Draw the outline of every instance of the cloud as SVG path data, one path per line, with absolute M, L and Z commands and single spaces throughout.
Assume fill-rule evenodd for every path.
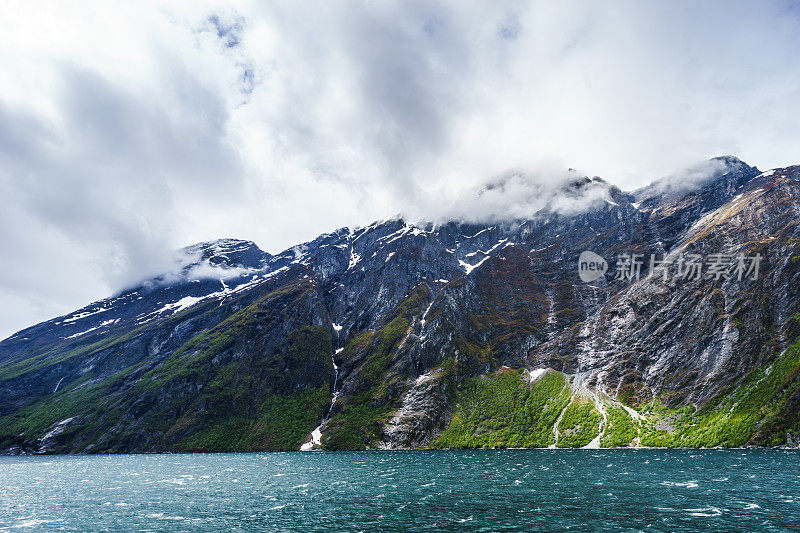
M 172 250 L 189 243 L 226 236 L 250 239 L 272 253 L 342 225 L 364 224 L 400 211 L 443 217 L 460 205 L 484 219 L 503 211 L 527 214 L 561 181 L 568 166 L 631 189 L 712 156 L 730 153 L 764 169 L 797 162 L 800 128 L 800 15 L 794 3 L 781 1 L 676 4 L 672 2 L 515 2 L 467 3 L 450 1 L 370 2 L 200 2 L 74 4 L 50 1 L 16 3 L 1 20 L 0 66 L 7 81 L 0 88 L 0 172 L 3 263 L 0 267 L 0 337 L 37 320 L 70 310 L 172 264 Z M 500 187 L 486 189 L 477 205 L 465 200 L 494 176 L 512 176 Z
M 743 162 L 725 157 L 717 157 L 697 163 L 663 177 L 648 185 L 633 192 L 635 197 L 641 199 L 661 194 L 678 194 L 698 187 L 727 173 L 742 168 Z
M 165 263 L 162 268 L 156 275 L 145 280 L 141 286 L 150 289 L 171 285 L 180 282 L 187 282 L 212 279 L 224 281 L 257 271 L 257 268 L 234 267 L 221 264 L 212 264 L 206 259 L 202 259 L 200 251 L 184 249 L 173 251 L 171 264 Z
M 455 220 L 470 223 L 493 223 L 529 219 L 553 214 L 572 215 L 604 206 L 604 199 L 611 199 L 611 185 L 598 178 L 591 179 L 574 170 L 548 166 L 543 164 L 533 169 L 508 171 L 471 190 L 448 190 L 444 188 L 408 209 L 404 214 L 408 218 L 420 223 L 431 222 L 439 224 Z

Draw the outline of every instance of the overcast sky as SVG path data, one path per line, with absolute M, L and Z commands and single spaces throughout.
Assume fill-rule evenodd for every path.
M 361 225 L 399 213 L 434 217 L 437 205 L 511 169 L 526 169 L 546 180 L 549 170 L 573 167 L 630 189 L 715 155 L 733 154 L 764 169 L 800 162 L 800 3 L 785 1 L 733 2 L 463 2 L 282 2 L 234 3 L 62 2 L 4 2 L 0 19 L 0 338 L 37 322 L 71 311 L 165 267 L 174 247 L 221 237 L 246 237 L 272 253 L 343 225 Z

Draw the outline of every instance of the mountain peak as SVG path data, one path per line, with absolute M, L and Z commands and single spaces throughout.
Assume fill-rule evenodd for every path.
M 724 163 L 728 165 L 748 165 L 744 161 L 733 155 L 727 154 L 729 155 L 716 156 L 709 159 L 709 161 L 718 161 Z
M 223 238 L 215 240 L 201 242 L 183 248 L 181 252 L 191 259 L 192 264 L 206 262 L 212 266 L 217 266 L 229 268 L 261 268 L 269 259 L 272 255 L 263 251 L 252 241 L 230 238 Z

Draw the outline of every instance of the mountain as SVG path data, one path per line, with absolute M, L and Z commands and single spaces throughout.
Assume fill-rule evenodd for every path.
M 702 446 L 798 446 L 800 436 L 800 165 L 763 172 L 729 155 L 700 165 L 690 179 L 663 178 L 638 191 L 625 192 L 599 178 L 573 176 L 554 191 L 546 206 L 530 217 L 484 224 L 458 222 L 413 224 L 398 217 L 357 229 L 343 228 L 273 256 L 251 243 L 230 238 L 187 247 L 175 271 L 61 317 L 27 328 L 0 343 L 0 449 L 5 453 L 73 453 L 457 447 Z

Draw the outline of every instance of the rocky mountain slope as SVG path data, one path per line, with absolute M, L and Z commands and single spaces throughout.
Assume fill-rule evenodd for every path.
M 6 453 L 67 453 L 528 446 L 797 446 L 800 441 L 800 166 L 762 172 L 732 157 L 724 157 L 690 184 L 663 179 L 630 194 L 597 178 L 574 177 L 558 188 L 557 198 L 585 206 L 566 212 L 553 202 L 530 218 L 487 224 L 413 224 L 397 218 L 354 230 L 344 228 L 272 256 L 250 242 L 228 239 L 188 247 L 177 270 L 62 317 L 25 329 L 0 343 L 0 450 Z M 588 283 L 579 278 L 579 255 L 590 250 L 605 259 L 607 271 Z

